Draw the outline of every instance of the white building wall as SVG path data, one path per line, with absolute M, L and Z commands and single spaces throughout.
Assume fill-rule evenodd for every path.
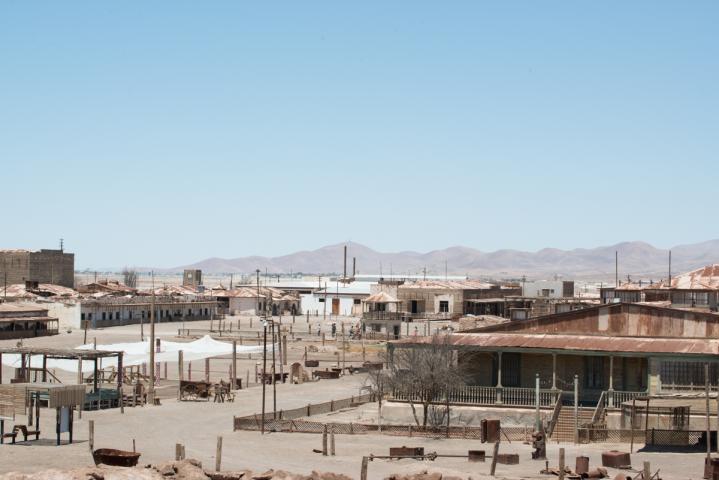
M 48 316 L 58 318 L 60 330 L 71 329 L 81 329 L 81 309 L 79 303 L 68 303 L 58 302 L 44 303 L 45 302 L 37 304 L 48 309 Z
M 534 281 L 525 281 L 523 287 L 523 296 L 528 297 L 562 298 L 563 294 L 563 280 L 536 280 Z M 547 290 L 548 295 L 543 295 L 543 290 Z
M 229 304 L 230 314 L 235 315 L 256 315 L 256 306 L 257 298 L 230 297 Z
M 315 315 L 316 311 L 320 317 L 325 313 L 329 316 L 332 312 L 332 303 L 334 298 L 339 298 L 340 302 L 339 307 L 339 314 L 343 316 L 356 316 L 361 315 L 362 304 L 354 305 L 354 297 L 341 295 L 338 297 L 329 293 L 326 297 L 326 304 L 321 300 L 325 300 L 325 294 L 301 294 L 301 304 L 302 312 L 310 312 L 310 315 Z

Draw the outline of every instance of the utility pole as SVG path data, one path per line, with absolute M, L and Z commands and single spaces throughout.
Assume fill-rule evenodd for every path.
M 276 363 L 275 350 L 276 340 L 275 336 L 276 334 L 275 323 L 273 319 L 270 319 L 271 323 L 272 339 L 272 375 L 273 397 L 273 418 L 276 419 L 277 412 L 276 383 Z
M 265 426 L 266 393 L 266 377 L 267 351 L 267 323 L 265 319 L 263 322 L 263 365 L 261 378 L 262 384 L 262 403 L 261 426 L 261 433 L 264 434 Z M 260 313 L 260 283 L 259 278 L 260 270 L 256 268 L 257 296 L 257 308 L 256 312 Z
M 150 379 L 148 390 L 148 401 L 151 405 L 155 405 L 155 305 L 154 271 L 151 272 L 152 280 L 152 301 L 151 303 L 152 307 L 150 319 Z

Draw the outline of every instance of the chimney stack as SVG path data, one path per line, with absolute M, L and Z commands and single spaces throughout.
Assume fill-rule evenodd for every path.
M 353 257 L 353 273 L 352 278 L 354 279 L 356 275 L 356 257 Z

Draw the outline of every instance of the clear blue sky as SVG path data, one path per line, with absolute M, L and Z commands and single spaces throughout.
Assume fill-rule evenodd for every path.
M 393 2 L 381 1 L 189 2 L 5 1 L 0 3 L 0 174 L 4 204 L 0 232 L 0 247 L 54 247 L 62 236 L 80 268 L 131 265 L 170 267 L 214 256 L 277 255 L 352 239 L 382 251 L 427 250 L 460 244 L 485 250 L 589 247 L 639 239 L 663 247 L 719 237 L 716 213 L 719 172 L 719 1 Z

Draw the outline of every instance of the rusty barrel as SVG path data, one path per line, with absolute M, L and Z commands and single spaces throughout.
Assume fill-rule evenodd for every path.
M 586 474 L 589 470 L 589 457 L 585 456 L 576 457 L 575 469 L 575 473 L 579 475 Z

